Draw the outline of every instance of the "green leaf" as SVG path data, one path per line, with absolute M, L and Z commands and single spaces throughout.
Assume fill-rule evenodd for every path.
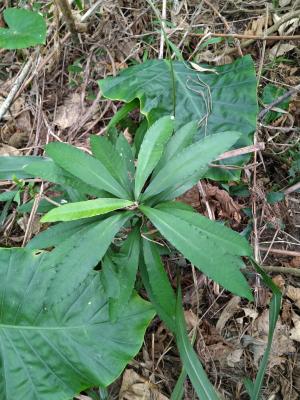
M 27 179 L 33 177 L 33 175 L 24 171 L 24 166 L 33 163 L 37 162 L 38 160 L 41 161 L 41 157 L 29 156 L 0 156 L 0 180 L 11 180 L 15 178 L 20 179 Z
M 64 188 L 68 186 L 73 188 L 77 190 L 82 193 L 91 195 L 99 197 L 107 197 L 107 192 L 98 189 L 92 186 L 87 184 L 83 181 L 75 177 L 75 176 L 56 165 L 54 161 L 47 159 L 41 161 L 39 157 L 39 160 L 26 165 L 24 165 L 24 171 L 32 176 L 40 178 L 54 183 L 59 184 Z
M 145 200 L 165 191 L 167 196 L 174 191 L 177 197 L 196 184 L 200 178 L 204 175 L 208 168 L 209 163 L 213 161 L 217 156 L 232 147 L 235 142 L 239 139 L 241 133 L 235 132 L 223 132 L 212 135 L 187 147 L 168 161 L 162 169 L 157 174 L 150 183 L 143 194 L 142 199 Z
M 146 268 L 150 290 L 151 290 L 151 297 L 155 299 L 153 306 L 159 306 L 156 310 L 161 318 L 165 321 L 170 330 L 174 332 L 175 326 L 176 298 L 175 296 L 162 262 L 156 245 L 151 241 L 144 238 L 143 241 L 143 252 L 144 264 Z
M 42 217 L 41 222 L 71 221 L 83 218 L 91 217 L 108 213 L 115 210 L 125 208 L 130 206 L 134 204 L 132 201 L 120 199 L 110 198 L 101 198 L 99 199 L 89 200 L 80 202 L 76 202 L 68 204 L 62 205 L 53 209 L 44 216 Z
M 191 212 L 181 210 L 177 210 L 173 207 L 162 210 L 155 209 L 144 206 L 140 206 L 141 211 L 145 214 L 164 237 L 188 259 L 210 278 L 217 282 L 233 293 L 247 298 L 252 300 L 252 295 L 248 285 L 243 275 L 240 270 L 243 266 L 240 256 L 251 256 L 251 249 L 244 238 L 229 229 L 198 214 Z
M 86 278 L 91 269 L 97 265 L 105 254 L 109 247 L 115 236 L 126 222 L 132 215 L 129 211 L 124 213 L 117 213 L 103 220 L 90 223 L 83 226 L 60 244 L 52 251 L 48 261 L 53 266 L 53 284 L 48 292 L 48 296 L 52 296 L 52 290 L 62 290 L 66 280 L 68 280 L 69 287 L 73 286 L 75 290 L 76 283 L 81 281 Z M 60 260 L 66 258 L 63 269 L 60 265 Z
M 47 261 L 51 254 L 43 253 L 38 255 L 26 249 L 0 249 L 0 278 L 2 283 L 0 291 L 0 319 L 1 395 L 2 399 L 45 400 L 66 400 L 72 398 L 83 390 L 93 386 L 107 386 L 118 377 L 126 365 L 139 350 L 143 342 L 145 330 L 153 315 L 151 305 L 135 295 L 131 298 L 121 317 L 113 323 L 108 318 L 108 300 L 98 272 L 93 272 L 83 281 L 77 281 L 77 289 L 72 291 L 67 278 L 61 288 L 54 288 L 53 275 L 53 266 Z M 63 270 L 68 257 L 60 259 L 60 266 Z M 47 295 L 50 287 L 51 296 Z
M 117 139 L 115 144 L 117 152 L 119 153 L 121 158 L 123 162 L 123 170 L 127 175 L 129 183 L 130 189 L 133 185 L 133 183 L 135 174 L 135 170 L 134 157 L 132 149 L 130 145 L 126 139 L 123 134 L 120 134 Z
M 4 19 L 8 26 L 8 28 L 0 28 L 0 48 L 11 49 L 20 49 L 25 48 L 39 44 L 44 44 L 46 39 L 46 24 L 42 16 L 38 13 L 24 9 L 12 8 L 8 8 L 3 11 Z
M 256 118 L 258 109 L 257 102 L 257 84 L 254 63 L 249 55 L 236 60 L 234 63 L 221 66 L 203 66 L 207 68 L 213 68 L 217 73 L 200 72 L 191 68 L 187 62 L 173 61 L 176 98 L 175 123 L 175 130 L 191 121 L 203 122 L 198 129 L 198 138 L 218 132 L 233 130 L 243 133 L 243 139 L 235 146 L 240 147 L 251 144 L 252 138 L 250 137 L 256 129 Z M 151 125 L 160 116 L 173 114 L 173 102 L 171 101 L 173 92 L 173 83 L 168 60 L 151 60 L 122 71 L 118 76 L 107 78 L 98 82 L 104 96 L 109 99 L 127 102 L 131 102 L 135 98 L 139 98 L 141 113 L 146 116 Z M 236 171 L 226 171 L 215 168 L 210 170 L 211 177 L 215 176 L 220 180 L 229 179 L 236 180 L 240 173 Z M 237 161 L 240 166 L 250 156 L 243 156 Z
M 113 263 L 114 263 L 119 285 L 119 293 L 117 297 L 115 292 L 110 302 L 110 315 L 113 320 L 123 313 L 124 308 L 126 308 L 133 291 L 138 267 L 140 248 L 140 233 L 138 228 L 134 228 L 134 230 L 130 233 L 120 249 L 119 253 L 113 253 L 111 257 Z
M 131 197 L 132 195 L 130 190 L 128 190 L 130 186 L 130 181 L 126 169 L 124 168 L 124 164 L 123 160 L 121 156 L 118 152 L 116 148 L 106 137 L 93 135 L 90 138 L 91 149 L 94 155 L 105 167 L 109 172 L 122 186 L 126 191 L 128 193 L 127 197 Z
M 165 166 L 167 162 L 188 146 L 192 144 L 198 128 L 198 125 L 196 121 L 191 121 L 180 129 L 176 131 L 167 144 L 163 154 L 154 171 L 154 176 Z
M 191 344 L 187 335 L 182 303 L 181 298 L 181 290 L 179 289 L 178 291 L 176 307 L 176 341 L 182 362 L 187 373 L 197 394 L 201 400 L 219 400 L 219 397 L 210 382 Z
M 135 181 L 135 198 L 138 199 L 145 183 L 147 179 L 155 167 L 162 155 L 164 150 L 164 148 L 172 133 L 174 124 L 171 116 L 167 116 L 158 120 L 150 127 L 146 133 L 140 149 L 138 157 Z
M 139 101 L 136 99 L 135 99 L 131 102 L 127 103 L 121 107 L 111 119 L 107 127 L 107 131 L 108 130 L 114 127 L 122 120 L 128 115 L 128 113 L 135 109 L 139 107 Z
M 272 280 L 256 262 L 252 258 L 252 263 L 257 271 L 261 276 L 263 281 L 272 291 L 273 295 L 270 303 L 269 312 L 269 325 L 268 340 L 266 348 L 264 354 L 260 363 L 259 368 L 255 381 L 253 382 L 249 379 L 246 380 L 245 385 L 248 392 L 250 396 L 251 400 L 259 400 L 264 378 L 268 363 L 269 356 L 271 351 L 272 343 L 275 330 L 281 307 L 281 303 L 282 295 L 279 289 Z
M 0 194 L 0 202 L 4 202 L 9 201 L 14 199 L 14 198 L 18 193 L 18 191 L 13 191 L 7 190 L 9 191 L 6 191 Z
M 45 249 L 56 246 L 60 244 L 67 239 L 69 239 L 73 234 L 78 233 L 94 222 L 100 222 L 106 217 L 102 216 L 98 216 L 93 218 L 82 219 L 74 221 L 65 222 L 54 225 L 45 230 L 41 232 L 32 239 L 27 243 L 26 247 L 30 249 Z
M 87 184 L 98 189 L 106 191 L 118 197 L 123 198 L 127 198 L 127 192 L 113 177 L 101 162 L 73 146 L 64 143 L 54 142 L 56 143 L 51 143 L 46 146 L 46 153 L 62 168 L 71 174 L 75 176 Z
M 279 97 L 284 94 L 287 90 L 281 87 L 272 84 L 268 84 L 263 88 L 263 93 L 262 100 L 265 105 L 266 106 L 270 104 Z M 282 113 L 275 111 L 271 110 L 265 115 L 264 119 L 264 123 L 269 124 L 273 122 L 275 120 L 282 115 Z M 275 106 L 278 108 L 283 110 L 287 110 L 290 102 L 290 98 L 288 98 Z

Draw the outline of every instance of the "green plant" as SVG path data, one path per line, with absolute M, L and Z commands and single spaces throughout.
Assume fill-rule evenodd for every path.
M 11 8 L 6 8 L 3 13 L 4 19 L 8 26 L 8 28 L 0 28 L 0 48 L 11 49 L 20 49 L 25 48 L 39 44 L 44 44 L 46 37 L 46 25 L 44 19 L 39 13 L 30 11 L 25 9 Z
M 252 260 L 252 250 L 246 240 L 235 232 L 198 214 L 190 207 L 174 199 L 193 186 L 207 171 L 211 162 L 221 153 L 232 147 L 241 136 L 239 132 L 229 131 L 214 134 L 194 143 L 198 128 L 197 121 L 189 122 L 177 130 L 175 117 L 165 116 L 156 121 L 147 131 L 141 141 L 139 152 L 133 155 L 133 149 L 122 135 L 116 136 L 114 145 L 106 137 L 91 136 L 92 156 L 65 143 L 52 143 L 46 146 L 47 158 L 20 158 L 17 166 L 22 167 L 26 177 L 36 176 L 64 187 L 72 188 L 74 197 L 69 197 L 67 203 L 54 208 L 42 218 L 43 222 L 58 222 L 35 237 L 28 243 L 26 250 L 10 250 L 13 254 L 22 251 L 33 259 L 36 249 L 55 248 L 42 256 L 48 261 L 43 268 L 47 290 L 34 294 L 45 302 L 47 310 L 55 310 L 71 300 L 81 305 L 82 298 L 75 288 L 85 286 L 91 275 L 98 277 L 105 298 L 110 324 L 118 324 L 130 306 L 137 271 L 139 271 L 150 300 L 159 315 L 175 337 L 184 368 L 173 398 L 180 398 L 182 384 L 187 373 L 200 399 L 218 399 L 218 394 L 210 383 L 188 338 L 183 317 L 179 284 L 175 295 L 162 263 L 159 247 L 168 242 L 168 247 L 180 253 L 210 278 L 232 292 L 251 300 L 253 294 L 240 270 L 243 266 L 242 256 Z M 267 362 L 270 346 L 264 358 L 255 384 L 247 382 L 247 388 L 253 400 L 258 398 Z M 81 387 L 75 387 L 72 380 L 68 383 L 70 391 L 74 392 L 90 385 L 106 385 L 121 372 L 124 362 L 119 364 L 106 381 L 87 379 Z M 265 281 L 274 291 L 274 303 L 271 307 L 272 322 L 276 322 L 279 310 L 280 293 L 257 266 Z M 132 326 L 132 335 L 140 337 L 146 326 L 151 314 L 149 306 L 145 304 L 146 315 L 142 329 Z M 32 331 L 39 335 L 39 326 L 35 329 L 32 319 L 26 318 L 17 329 L 33 324 Z M 22 346 L 17 356 L 28 360 L 28 348 Z M 0 249 L 0 256 L 4 254 L 3 268 L 7 271 L 7 249 Z M 43 321 L 45 325 L 52 324 L 52 315 L 45 314 Z M 22 304 L 23 292 L 17 288 L 18 304 Z M 8 163 L 5 177 L 12 173 L 9 158 L 6 158 Z M 101 292 L 90 294 L 91 301 L 99 297 Z M 35 386 L 41 399 L 41 385 L 38 381 Z M 270 329 L 269 347 L 271 342 L 275 323 Z M 11 290 L 8 286 L 5 290 L 4 302 Z M 60 393 L 55 399 L 64 399 L 64 393 Z M 101 336 L 100 329 L 97 334 L 100 348 Z M 24 262 L 20 262 L 19 268 L 25 270 Z M 68 360 L 72 352 L 62 356 Z M 21 308 L 27 311 L 27 301 Z M 129 353 L 134 356 L 137 346 Z M 10 323 L 4 323 L 10 332 Z M 92 270 L 98 263 L 97 272 Z M 137 165 L 133 162 L 137 156 Z M 2 166 L 5 171 L 5 159 Z M 39 381 L 39 374 L 34 378 Z M 62 366 L 59 371 L 65 372 Z

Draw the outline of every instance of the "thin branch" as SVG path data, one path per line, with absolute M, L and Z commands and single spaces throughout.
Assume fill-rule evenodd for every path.
M 210 37 L 232 38 L 234 38 L 243 40 L 250 39 L 254 41 L 256 40 L 263 41 L 276 41 L 285 40 L 300 41 L 300 35 L 267 35 L 261 35 L 241 34 L 231 33 L 227 34 L 223 33 L 217 33 L 209 32 Z M 186 33 L 190 36 L 197 37 L 201 38 L 206 36 L 208 34 L 206 33 L 195 33 L 189 32 L 191 33 Z M 245 47 L 243 43 L 242 42 L 241 47 Z M 176 30 L 176 32 L 178 31 L 180 30 Z M 169 33 L 168 29 L 167 32 Z M 175 31 L 172 32 L 175 33 Z M 232 50 L 234 49 L 229 49 Z
M 55 0 L 55 2 L 57 6 L 60 10 L 63 15 L 64 18 L 72 37 L 74 44 L 78 44 L 79 43 L 79 39 L 77 30 L 74 17 L 69 3 L 68 0 Z
M 33 62 L 34 58 L 32 56 L 23 67 L 21 71 L 18 76 L 17 76 L 13 85 L 10 91 L 10 92 L 5 100 L 1 105 L 0 110 L 0 120 L 1 120 L 9 109 L 13 102 L 17 93 L 27 76 L 33 64 Z
M 281 96 L 276 99 L 265 108 L 259 113 L 258 118 L 259 121 L 263 120 L 265 116 L 272 108 L 288 98 L 297 92 L 300 91 L 300 84 L 292 88 Z
M 260 251 L 267 252 L 281 255 L 295 257 L 300 257 L 300 252 L 288 250 L 280 249 L 276 249 L 272 248 L 270 249 L 266 247 L 261 246 L 259 247 Z
M 300 276 L 300 269 L 289 267 L 271 266 L 262 266 L 262 267 L 265 271 L 278 273 L 282 273 L 291 275 L 296 276 Z
M 253 145 L 247 146 L 229 151 L 225 152 L 219 156 L 216 160 L 220 160 L 227 159 L 229 158 L 238 156 L 243 155 L 257 151 L 262 151 L 265 149 L 265 145 L 264 142 L 259 142 Z
M 163 58 L 164 51 L 165 37 L 164 33 L 166 17 L 167 17 L 167 2 L 166 0 L 162 0 L 162 11 L 161 22 L 162 26 L 160 42 L 160 47 L 159 54 L 158 58 L 161 59 Z

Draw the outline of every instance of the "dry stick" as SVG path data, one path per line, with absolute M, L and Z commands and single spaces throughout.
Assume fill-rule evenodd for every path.
M 160 47 L 159 54 L 158 58 L 161 59 L 163 58 L 164 52 L 165 36 L 164 32 L 165 28 L 165 23 L 167 15 L 167 1 L 165 0 L 163 0 L 162 5 L 162 11 L 161 22 L 162 26 L 160 42 Z
M 266 114 L 275 106 L 279 104 L 286 99 L 291 96 L 295 93 L 299 91 L 300 91 L 300 84 L 292 88 L 281 96 L 276 99 L 265 108 L 259 113 L 258 118 L 259 121 L 263 120 Z
M 9 109 L 14 100 L 15 97 L 19 89 L 26 78 L 33 64 L 33 57 L 31 57 L 24 66 L 20 73 L 15 80 L 15 81 L 11 89 L 9 94 L 5 100 L 2 104 L 0 108 L 0 121 Z
M 229 151 L 225 152 L 219 156 L 216 160 L 220 160 L 227 159 L 229 158 L 238 156 L 243 155 L 257 151 L 261 151 L 265 149 L 265 145 L 264 142 L 259 142 L 253 145 L 247 146 Z
M 210 37 L 232 38 L 234 38 L 244 40 L 249 39 L 253 40 L 253 42 L 257 40 L 262 41 L 276 41 L 283 40 L 300 41 L 300 35 L 281 35 L 283 36 L 277 35 L 263 36 L 259 35 L 243 34 L 230 33 L 230 34 L 221 33 L 209 32 Z M 189 32 L 191 33 L 187 33 L 187 35 L 200 38 L 204 37 L 208 34 L 206 33 L 197 33 Z M 182 30 L 180 29 L 176 29 L 178 30 L 167 30 L 167 33 L 175 33 Z M 244 44 L 246 43 L 241 43 L 241 47 L 245 48 Z M 156 32 L 151 32 L 152 35 Z M 229 49 L 232 50 L 236 50 L 234 49 Z
M 216 7 L 208 0 L 203 0 L 203 2 L 209 6 L 218 16 L 222 21 L 229 32 L 232 33 L 232 31 L 227 21 L 220 13 Z M 236 37 L 235 40 L 235 44 L 237 48 L 238 52 L 240 56 L 243 56 L 240 43 L 238 39 Z
M 272 272 L 288 274 L 296 276 L 300 276 L 300 269 L 294 268 L 275 266 L 261 266 L 265 271 Z
M 292 193 L 300 189 L 300 182 L 297 183 L 288 188 L 284 190 L 284 194 L 287 195 Z
M 296 10 L 298 11 L 292 11 L 286 14 L 278 21 L 272 26 L 267 30 L 267 37 L 263 37 L 263 40 L 268 40 L 268 36 L 273 33 L 277 31 L 280 27 L 283 24 L 294 18 L 300 17 L 300 10 Z M 255 39 L 251 39 L 246 41 L 242 43 L 241 44 L 242 49 L 243 48 L 247 47 L 253 43 L 254 43 Z M 235 48 L 231 48 L 226 51 L 225 54 L 230 54 L 235 52 L 236 50 Z
M 260 250 L 264 252 L 267 252 L 281 255 L 295 257 L 300 257 L 300 252 L 294 251 L 289 250 L 277 249 L 272 248 L 270 249 L 266 247 L 260 246 Z
M 55 0 L 55 2 L 58 8 L 59 8 L 63 15 L 66 23 L 71 34 L 74 44 L 78 44 L 79 43 L 79 39 L 77 30 L 73 14 L 69 3 L 68 0 Z

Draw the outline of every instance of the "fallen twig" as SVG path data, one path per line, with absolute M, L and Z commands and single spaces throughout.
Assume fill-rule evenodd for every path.
M 265 149 L 265 145 L 264 142 L 258 142 L 256 144 L 229 151 L 225 152 L 219 156 L 216 160 L 222 160 L 238 156 L 243 155 L 257 151 L 262 151 Z
M 254 41 L 258 40 L 261 41 L 274 41 L 285 40 L 300 41 L 300 35 L 266 35 L 261 35 L 241 34 L 231 33 L 227 34 L 223 33 L 214 33 L 210 32 L 209 35 L 212 37 L 230 38 L 234 38 L 243 40 L 250 39 Z M 193 33 L 191 32 L 187 35 L 202 38 L 200 37 L 204 37 L 208 34 L 200 33 Z M 245 47 L 242 42 L 242 47 Z
M 279 104 L 283 101 L 291 96 L 297 92 L 300 91 L 300 84 L 292 88 L 281 96 L 276 99 L 266 107 L 259 113 L 258 118 L 259 121 L 263 120 L 266 114 L 275 106 Z
M 272 272 L 288 274 L 296 276 L 300 276 L 300 269 L 289 267 L 271 266 L 262 266 L 262 267 L 265 271 Z
M 297 183 L 284 190 L 284 194 L 287 195 L 292 193 L 300 189 L 300 182 L 297 182 Z
M 30 58 L 23 67 L 21 71 L 15 80 L 9 94 L 2 104 L 0 108 L 0 120 L 1 120 L 9 109 L 12 104 L 17 93 L 27 76 L 33 64 L 34 57 L 30 57 Z
M 266 252 L 283 255 L 286 256 L 296 257 L 300 257 L 300 252 L 288 250 L 280 249 L 269 248 L 261 246 L 259 246 L 260 251 Z

